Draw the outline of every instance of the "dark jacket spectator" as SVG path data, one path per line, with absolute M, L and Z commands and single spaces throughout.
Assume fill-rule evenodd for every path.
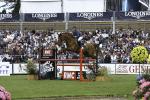
M 111 56 L 108 54 L 107 53 L 104 59 L 104 63 L 111 63 Z

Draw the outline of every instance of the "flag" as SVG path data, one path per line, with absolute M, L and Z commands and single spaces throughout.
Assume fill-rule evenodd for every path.
M 139 2 L 143 5 L 148 8 L 149 6 L 149 0 L 139 0 Z

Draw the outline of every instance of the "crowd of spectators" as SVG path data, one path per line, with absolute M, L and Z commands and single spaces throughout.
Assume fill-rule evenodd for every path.
M 80 46 L 84 46 L 87 43 L 96 44 L 99 49 L 98 57 L 98 61 L 101 63 L 131 63 L 130 53 L 133 47 L 137 45 L 142 45 L 146 47 L 149 52 L 150 49 L 150 43 L 149 39 L 150 37 L 149 33 L 141 30 L 125 29 L 116 29 L 116 33 L 113 33 L 111 29 L 98 29 L 94 32 L 80 32 L 79 30 L 75 29 L 69 34 L 72 34 Z M 62 48 L 67 48 L 67 44 L 63 41 L 61 46 L 57 44 L 59 35 L 64 33 L 58 32 L 54 32 L 53 30 L 47 31 L 26 31 L 22 32 L 15 30 L 0 30 L 0 61 L 7 61 L 16 63 L 21 62 L 26 62 L 28 58 L 32 58 L 36 60 L 39 58 L 39 49 L 41 46 L 47 48 L 52 48 L 54 47 L 58 49 L 59 52 Z M 79 56 L 79 54 L 71 52 L 66 52 L 68 53 L 63 53 L 59 55 L 58 56 L 59 59 L 64 59 L 69 58 L 71 59 L 74 55 Z
M 113 31 L 110 29 L 97 29 L 94 33 L 90 32 L 86 33 L 81 33 L 81 34 L 78 39 L 83 45 L 87 43 L 91 43 L 96 44 L 99 48 L 99 50 L 98 59 L 100 63 L 132 63 L 130 55 L 130 53 L 133 48 L 134 47 L 138 45 L 142 45 L 147 48 L 147 49 L 149 53 L 150 47 L 150 42 L 149 40 L 150 36 L 148 32 L 142 30 L 124 29 L 116 29 L 116 31 L 114 34 Z

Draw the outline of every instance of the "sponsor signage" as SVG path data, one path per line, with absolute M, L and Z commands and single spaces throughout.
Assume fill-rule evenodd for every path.
M 54 59 L 55 51 L 56 50 L 50 49 L 44 49 L 43 47 L 41 54 L 41 59 Z
M 16 64 L 12 65 L 14 66 L 13 70 L 14 74 L 27 74 L 27 66 L 26 65 L 28 64 L 23 64 L 19 63 L 21 64 Z
M 98 64 L 99 68 L 97 69 L 100 69 L 100 67 L 106 67 L 108 71 L 108 74 L 115 74 L 116 73 L 115 70 L 115 64 Z
M 69 13 L 69 21 L 108 21 L 106 20 L 110 21 L 112 16 L 113 16 L 113 13 L 111 12 L 82 12 L 78 13 Z
M 25 63 L 14 63 L 13 66 L 13 74 L 27 74 L 27 64 Z M 38 70 L 39 67 L 39 64 L 38 63 L 35 64 Z
M 108 74 L 138 74 L 141 73 L 139 74 L 144 73 L 149 73 L 150 75 L 150 64 L 99 64 L 99 68 L 102 67 L 106 67 L 108 70 Z
M 20 14 L 2 14 L 1 12 L 0 17 L 0 22 L 10 22 L 19 21 L 20 16 L 18 15 Z
M 12 72 L 12 65 L 8 62 L 1 62 L 0 65 L 0 76 L 10 76 L 10 75 Z
M 64 13 L 27 13 L 29 14 L 25 14 L 25 21 L 39 22 L 46 21 L 46 22 L 53 21 L 64 21 Z
M 56 62 L 55 60 L 56 54 L 55 52 L 57 51 L 53 49 L 49 49 L 43 48 L 41 49 L 40 62 L 40 74 L 42 78 L 43 76 L 43 80 L 45 78 L 55 79 L 57 76 L 57 71 L 56 73 L 57 69 Z M 51 61 L 49 61 L 50 58 Z
M 40 68 L 41 72 L 42 73 L 51 72 L 55 71 L 54 70 L 53 62 L 51 61 L 52 62 L 48 61 L 43 64 L 41 64 L 41 70 Z
M 150 64 L 104 64 L 100 63 L 102 64 L 98 64 L 99 68 L 104 67 L 106 67 L 108 70 L 108 74 L 137 74 L 146 73 L 150 74 Z M 26 69 L 26 64 L 14 64 L 12 69 L 12 64 L 11 64 L 7 62 L 1 62 L 0 65 L 0 76 L 10 76 L 10 74 L 27 74 Z M 74 65 L 67 66 L 65 64 L 63 69 L 63 65 L 58 65 L 57 68 L 57 77 L 60 77 L 59 74 L 63 74 L 64 71 L 65 72 L 67 73 L 63 75 L 65 75 L 67 76 L 63 78 L 71 79 L 71 74 L 72 76 L 74 71 L 76 74 L 76 79 L 79 79 L 80 75 L 79 75 L 80 70 L 80 66 L 75 65 L 77 64 L 77 63 Z M 51 75 L 54 76 L 55 66 L 54 67 L 54 62 L 46 61 L 48 62 L 46 62 L 42 64 L 40 64 L 40 68 L 41 72 L 39 73 L 44 74 L 48 72 L 51 72 Z M 83 71 L 87 72 L 87 66 L 85 65 L 83 65 Z M 35 64 L 37 65 L 37 70 L 39 66 L 39 64 Z
M 116 74 L 133 74 L 146 73 L 150 73 L 150 65 L 148 64 L 116 64 Z
M 140 69 L 140 68 L 139 64 L 116 64 L 116 74 L 134 74 L 139 73 Z
M 117 18 L 117 20 L 149 20 L 150 18 L 150 11 L 133 11 L 135 12 L 129 11 L 131 12 L 116 12 L 116 14 L 115 14 Z
M 40 64 L 40 76 L 44 78 L 45 77 L 46 78 L 55 79 L 55 67 L 56 69 L 54 61 L 47 61 L 45 62 Z M 46 77 L 49 72 L 49 75 L 48 76 L 50 77 Z
M 64 69 L 63 66 L 59 65 L 57 66 L 57 77 L 60 77 L 60 74 L 63 74 L 64 71 L 66 71 L 66 72 L 72 72 L 72 71 L 76 73 L 76 79 L 80 79 L 80 65 L 76 65 L 77 63 L 73 65 L 68 65 L 66 64 L 66 65 L 64 65 Z M 86 72 L 88 68 L 87 68 L 87 65 L 83 65 L 83 67 L 82 67 L 82 71 Z M 67 65 L 67 66 L 66 66 Z
M 70 13 L 66 15 L 69 15 L 65 17 L 67 17 L 69 21 L 111 21 L 111 20 L 113 16 L 113 12 L 79 12 L 77 13 Z M 26 22 L 47 22 L 60 21 L 64 21 L 65 19 L 64 17 L 65 13 L 27 13 L 23 14 L 24 16 L 22 20 L 24 20 Z M 126 12 L 115 12 L 116 21 L 117 20 L 150 20 L 150 11 L 130 11 Z M 15 14 L 9 13 L 3 14 L 5 13 L 0 13 L 0 22 L 13 22 L 20 21 L 20 14 Z
M 44 49 L 43 52 L 44 57 L 45 56 L 50 56 L 48 55 L 53 56 L 53 51 L 50 49 Z
M 63 79 L 76 80 L 76 72 L 74 71 L 64 71 L 63 74 Z

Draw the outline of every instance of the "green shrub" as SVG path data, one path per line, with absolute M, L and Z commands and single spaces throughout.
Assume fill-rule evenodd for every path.
M 132 62 L 135 63 L 142 63 L 146 62 L 148 57 L 148 53 L 147 49 L 143 46 L 138 46 L 134 48 L 133 47 L 133 51 L 132 49 L 130 56 L 131 54 Z
M 100 67 L 98 71 L 97 76 L 108 76 L 108 71 L 107 67 Z
M 27 73 L 31 75 L 32 74 L 37 74 L 37 70 L 36 66 L 32 60 L 28 60 L 27 63 Z

